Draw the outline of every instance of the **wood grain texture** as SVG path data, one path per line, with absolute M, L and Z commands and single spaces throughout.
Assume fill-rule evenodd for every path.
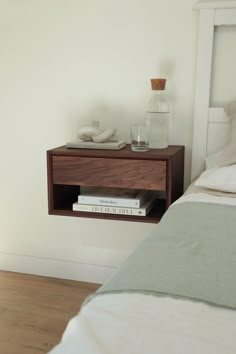
M 78 313 L 80 307 L 84 299 L 91 293 L 97 290 L 99 285 L 95 284 L 29 275 L 0 271 L 0 354 L 39 354 L 46 353 L 60 341 L 63 332 L 70 318 Z
M 47 151 L 51 155 L 66 156 L 89 157 L 112 158 L 120 158 L 140 160 L 165 160 L 169 158 L 179 151 L 183 147 L 176 145 L 171 145 L 164 149 L 151 149 L 145 152 L 137 152 L 131 151 L 131 147 L 129 143 L 128 145 L 120 150 L 100 150 L 80 149 L 76 149 L 66 148 L 66 146 L 61 146 Z
M 53 156 L 53 183 L 57 184 L 82 185 L 110 187 L 129 188 L 151 190 L 160 190 L 162 191 L 166 189 L 166 165 L 165 161 L 130 160 L 123 159 L 99 158 L 78 157 L 68 156 Z

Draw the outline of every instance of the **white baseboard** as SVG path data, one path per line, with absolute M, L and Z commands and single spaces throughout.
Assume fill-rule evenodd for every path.
M 73 280 L 89 282 L 95 283 L 102 284 L 113 274 L 116 268 L 112 267 L 89 264 L 52 259 L 29 256 L 4 253 L 0 253 L 0 269 L 6 271 L 10 271 L 29 274 L 59 278 Z

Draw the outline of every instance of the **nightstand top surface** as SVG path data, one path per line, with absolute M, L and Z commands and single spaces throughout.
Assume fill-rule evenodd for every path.
M 78 149 L 68 148 L 64 145 L 53 149 L 48 150 L 48 153 L 55 155 L 73 156 L 84 157 L 90 157 L 113 158 L 118 158 L 137 159 L 154 160 L 158 159 L 163 160 L 167 160 L 180 151 L 184 150 L 184 146 L 180 145 L 170 145 L 164 149 L 151 149 L 146 152 L 135 152 L 131 151 L 130 143 L 125 146 L 125 147 L 120 150 L 110 150 Z

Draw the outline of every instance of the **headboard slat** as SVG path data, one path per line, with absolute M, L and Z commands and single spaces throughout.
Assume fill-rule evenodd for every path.
M 216 2 L 200 2 L 194 7 L 200 9 L 199 21 L 197 57 L 196 87 L 195 92 L 195 104 L 194 111 L 193 134 L 192 159 L 191 177 L 191 181 L 198 177 L 205 167 L 205 159 L 207 154 L 221 150 L 228 139 L 230 130 L 230 121 L 224 112 L 223 108 L 209 107 L 210 103 L 210 95 L 213 45 L 214 39 L 214 32 L 215 26 L 222 25 L 236 25 L 236 1 L 220 1 Z
M 215 26 L 226 25 L 234 25 L 235 23 L 236 13 L 236 9 L 217 9 L 215 12 L 215 21 L 214 19 Z
M 210 9 L 205 9 L 204 11 L 200 11 L 199 21 L 199 25 L 197 59 L 196 88 L 195 93 L 195 105 L 193 129 L 193 139 L 192 162 L 191 176 L 192 180 L 199 175 L 204 168 L 204 159 L 206 155 L 208 127 L 208 112 L 210 97 L 211 70 L 213 46 L 214 24 L 214 10 Z

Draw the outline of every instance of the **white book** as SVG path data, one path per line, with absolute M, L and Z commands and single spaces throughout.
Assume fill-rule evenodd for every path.
M 111 150 L 119 150 L 126 146 L 126 142 L 124 141 L 112 141 L 100 143 L 96 143 L 91 141 L 83 141 L 79 139 L 76 139 L 66 143 L 66 147 L 69 148 L 91 149 Z
M 90 212 L 95 213 L 116 214 L 125 215 L 140 216 L 144 216 L 148 215 L 154 204 L 155 200 L 153 197 L 153 199 L 146 201 L 141 208 L 118 207 L 108 206 L 104 206 L 89 204 L 81 204 L 77 202 L 73 204 L 72 208 L 74 212 L 75 211 Z
M 91 204 L 105 206 L 114 206 L 123 207 L 140 208 L 143 202 L 147 199 L 150 194 L 146 191 L 135 190 L 127 189 L 116 188 L 98 187 L 87 187 L 87 190 L 81 193 L 78 197 L 78 203 L 83 204 Z

